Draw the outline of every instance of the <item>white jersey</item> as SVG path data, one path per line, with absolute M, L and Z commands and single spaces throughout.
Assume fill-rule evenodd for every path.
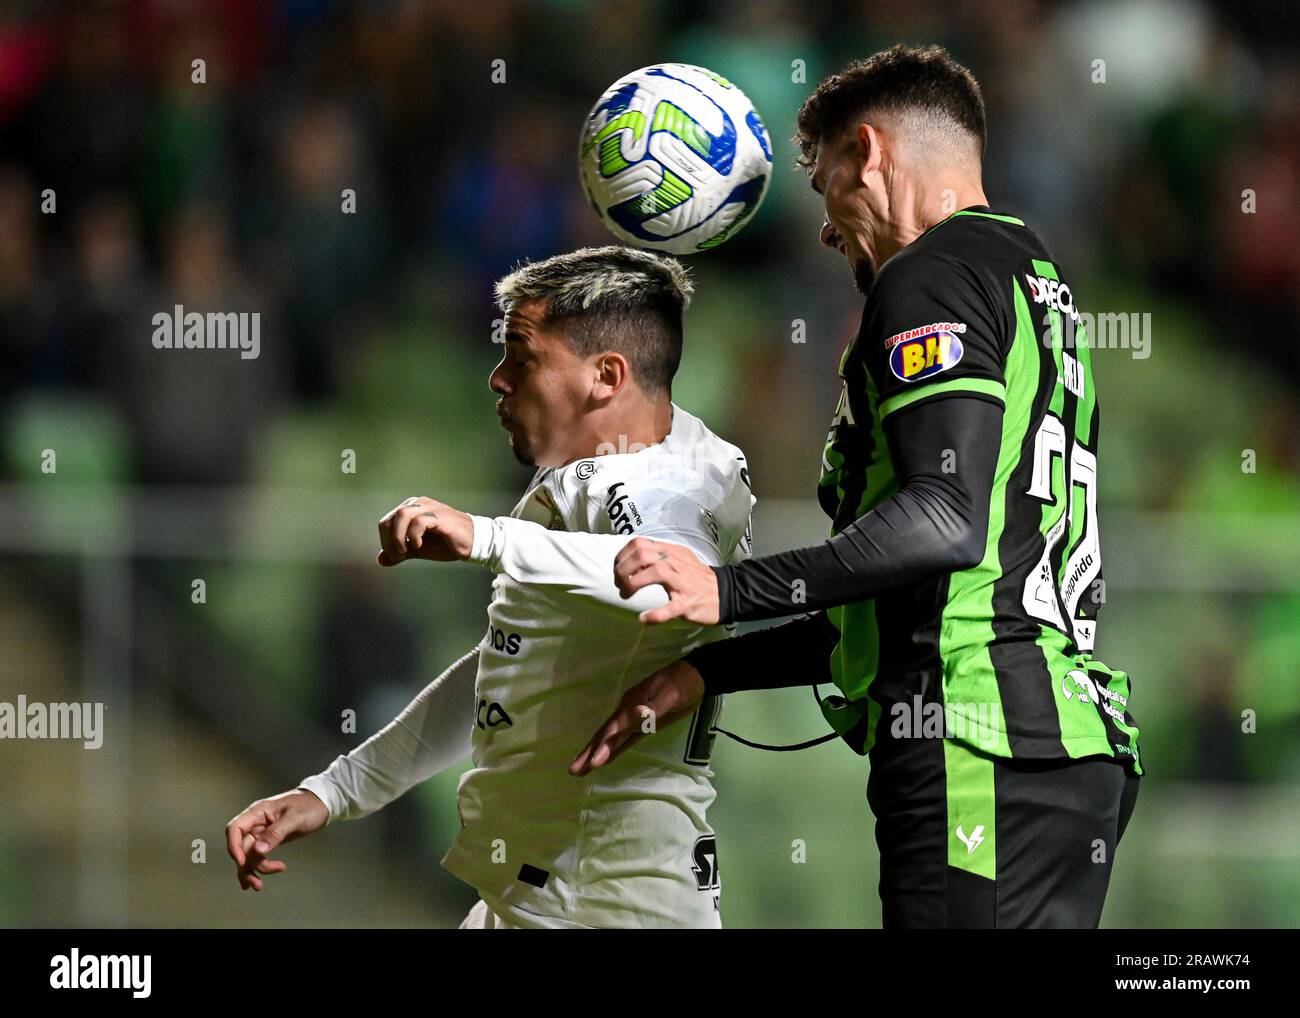
M 539 470 L 510 517 L 475 517 L 474 559 L 498 572 L 488 610 L 489 630 L 477 653 L 472 732 L 473 767 L 461 780 L 457 797 L 462 828 L 442 864 L 477 889 L 489 908 L 514 926 L 716 927 L 720 925 L 717 853 L 705 812 L 714 799 L 709 762 L 720 699 L 705 700 L 693 719 L 642 739 L 612 763 L 580 778 L 568 774 L 568 765 L 633 684 L 699 645 L 728 635 L 723 626 L 703 627 L 677 619 L 657 626 L 640 623 L 639 613 L 667 602 L 665 589 L 655 584 L 624 600 L 613 582 L 613 559 L 633 535 L 685 544 L 710 566 L 738 562 L 751 554 L 750 518 L 753 502 L 744 454 L 712 434 L 697 418 L 674 406 L 670 434 L 658 445 Z M 396 722 L 304 785 L 321 796 L 334 815 L 360 816 L 429 774 L 428 741 L 436 737 L 416 701 Z M 399 761 L 423 755 L 413 772 Z M 439 679 L 455 682 L 456 665 Z

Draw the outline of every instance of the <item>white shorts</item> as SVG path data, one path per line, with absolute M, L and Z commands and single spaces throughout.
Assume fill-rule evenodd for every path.
M 523 913 L 508 920 L 496 912 L 481 898 L 470 910 L 458 928 L 463 929 L 581 929 L 588 928 L 567 920 Z
M 498 916 L 480 899 L 470 910 L 458 928 L 463 929 L 507 929 L 518 928 L 510 925 Z

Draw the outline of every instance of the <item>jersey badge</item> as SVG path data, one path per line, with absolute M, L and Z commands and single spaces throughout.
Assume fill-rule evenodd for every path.
M 553 495 L 547 488 L 539 484 L 533 488 L 520 516 L 520 518 L 537 523 L 553 531 L 563 531 L 567 529 L 564 520 Z
M 967 328 L 964 323 L 941 322 L 907 330 L 890 337 L 884 345 L 888 351 L 890 368 L 895 377 L 905 382 L 915 382 L 932 376 L 950 368 L 961 360 L 965 349 L 960 336 Z

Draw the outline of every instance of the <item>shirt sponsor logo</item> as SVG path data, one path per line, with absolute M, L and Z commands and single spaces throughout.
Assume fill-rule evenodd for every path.
M 606 513 L 614 528 L 616 534 L 633 534 L 636 528 L 642 526 L 643 520 L 636 505 L 624 490 L 620 495 L 619 488 L 625 488 L 624 482 L 617 482 L 609 488 L 606 501 Z
M 1026 274 L 1025 278 L 1029 288 L 1031 297 L 1036 304 L 1046 304 L 1049 308 L 1068 315 L 1073 321 L 1078 322 L 1079 313 L 1073 302 L 1072 292 L 1066 283 L 1040 276 L 1036 277 Z
M 1117 721 L 1123 723 L 1128 698 L 1102 684 L 1096 683 L 1087 673 L 1080 669 L 1072 669 L 1062 677 L 1060 687 L 1063 698 L 1068 701 L 1075 700 L 1080 703 L 1100 705 L 1105 712 Z M 1073 689 L 1069 686 L 1071 681 L 1075 684 Z
M 889 352 L 890 369 L 895 376 L 904 382 L 914 382 L 930 377 L 951 367 L 960 361 L 964 353 L 964 346 L 959 336 L 967 330 L 966 324 L 949 322 L 926 325 L 891 336 L 884 344 Z
M 495 650 L 506 653 L 511 656 L 516 656 L 520 649 L 522 638 L 520 633 L 509 633 L 490 624 L 488 636 L 489 645 Z
M 945 332 L 963 334 L 967 331 L 966 323 L 952 322 L 940 322 L 921 326 L 898 333 L 889 337 L 884 344 L 884 349 L 889 350 L 904 341 L 923 337 L 933 332 Z
M 513 721 L 500 703 L 480 698 L 476 710 L 476 724 L 479 729 L 490 730 L 502 725 L 513 727 Z

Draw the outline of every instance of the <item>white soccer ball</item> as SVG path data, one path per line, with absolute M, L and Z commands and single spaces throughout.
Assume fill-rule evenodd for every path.
M 771 179 L 772 150 L 768 134 L 752 104 L 738 87 L 708 69 L 688 64 L 667 63 L 648 66 L 622 77 L 607 89 L 589 114 L 580 141 L 580 168 L 584 189 L 603 222 L 625 244 L 681 255 L 716 247 L 740 230 L 759 207 Z

